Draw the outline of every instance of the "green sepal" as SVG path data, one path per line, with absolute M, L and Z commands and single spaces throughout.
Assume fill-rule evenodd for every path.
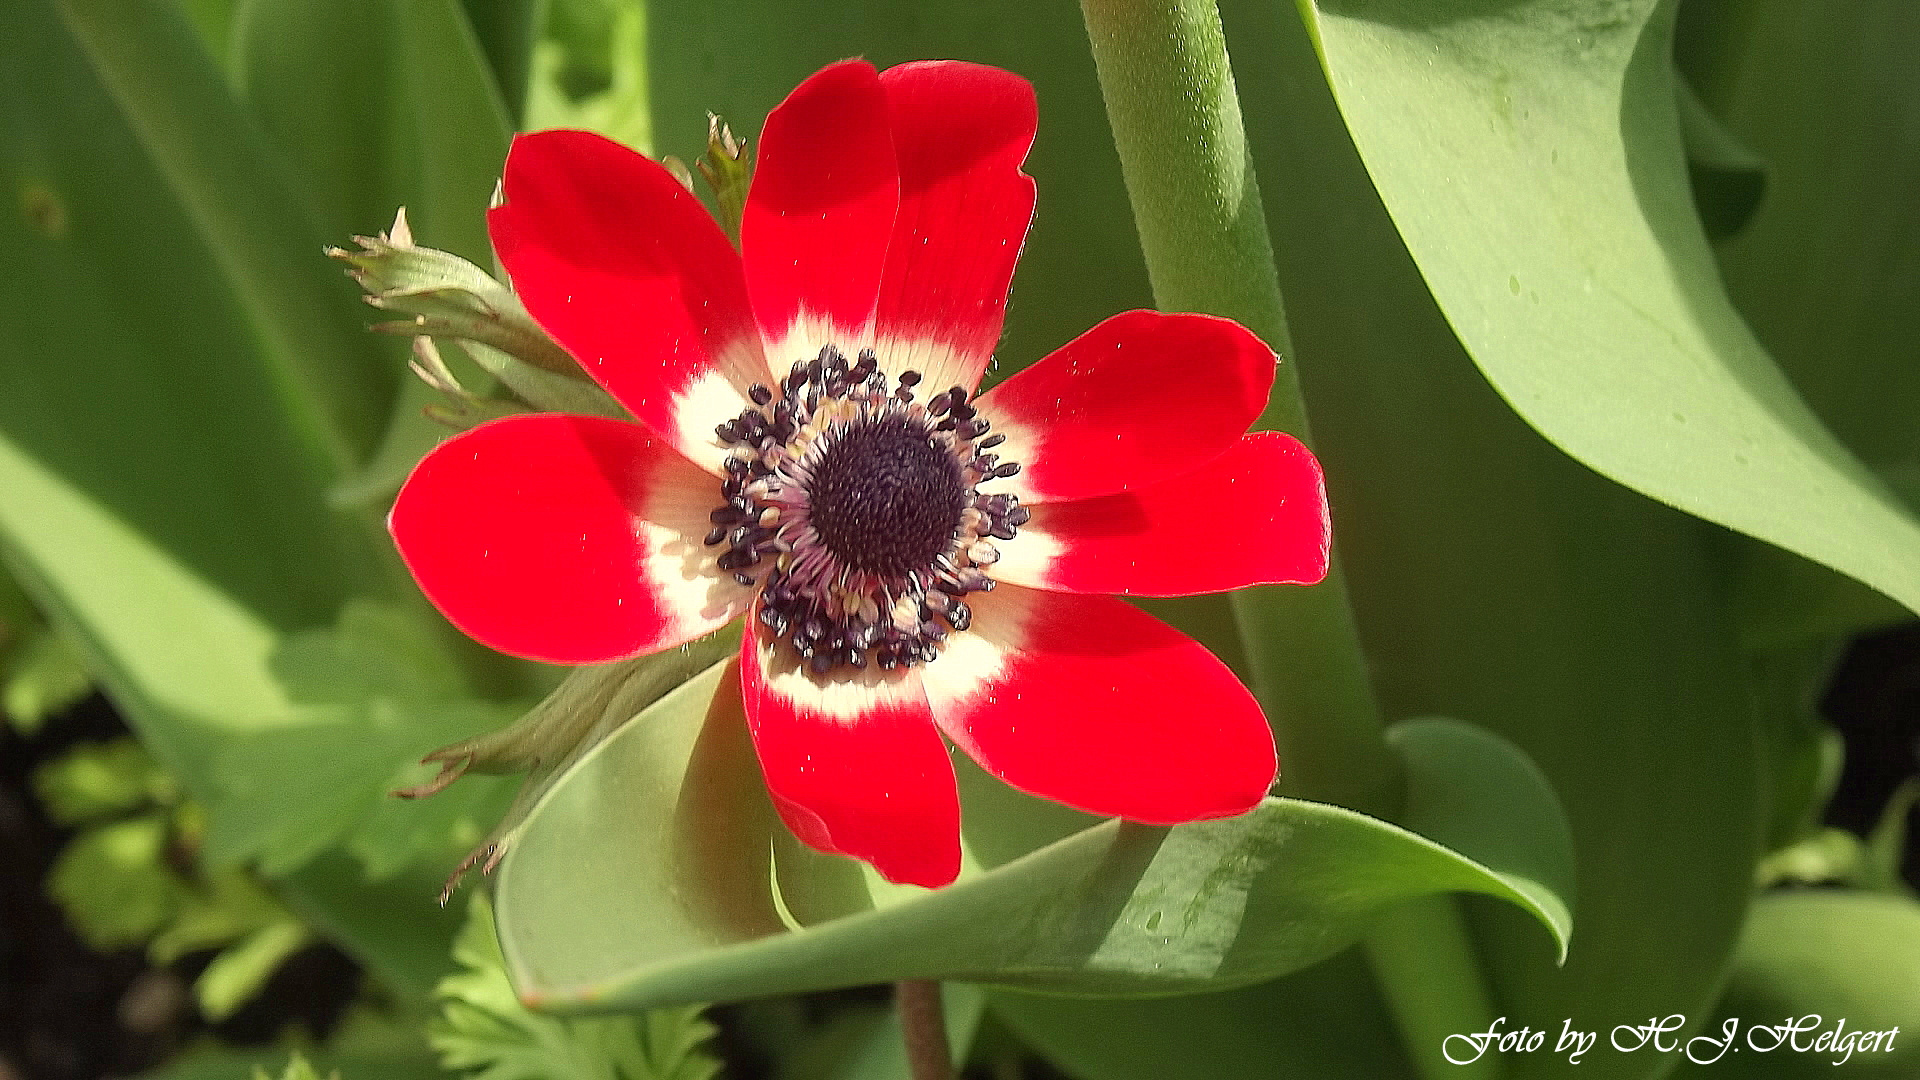
M 377 236 L 354 236 L 359 249 L 329 248 L 327 254 L 352 265 L 348 273 L 365 291 L 369 305 L 408 317 L 374 324 L 377 331 L 428 339 L 456 341 L 481 369 L 498 379 L 516 398 L 537 409 L 611 416 L 624 415 L 616 402 L 592 383 L 571 356 L 536 323 L 511 290 L 481 268 L 455 254 L 415 244 L 403 207 L 388 231 Z M 416 348 L 415 372 L 458 401 L 488 400 L 467 392 L 445 366 Z
M 713 191 L 718 219 L 730 237 L 738 242 L 741 221 L 752 172 L 752 158 L 747 140 L 737 138 L 722 118 L 714 113 L 708 113 L 708 134 L 705 152 L 694 164 Z
M 492 873 L 533 807 L 569 767 L 652 703 L 738 647 L 740 628 L 737 622 L 715 634 L 666 652 L 574 669 L 544 700 L 506 728 L 445 746 L 426 755 L 421 763 L 440 766 L 440 772 L 427 782 L 393 792 L 409 799 L 437 794 L 468 772 L 487 774 L 526 772 L 527 777 L 504 817 L 449 878 L 440 897 L 444 905 L 466 872 L 483 862 L 482 873 Z

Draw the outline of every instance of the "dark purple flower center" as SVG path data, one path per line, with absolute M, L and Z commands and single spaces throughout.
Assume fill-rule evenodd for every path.
M 1010 540 L 1029 515 L 1012 494 L 979 494 L 980 484 L 1019 472 L 991 452 L 1005 437 L 993 435 L 959 386 L 917 401 L 918 373 L 905 371 L 893 384 L 868 349 L 851 366 L 839 349 L 828 346 L 812 361 L 794 366 L 775 391 L 759 384 L 749 390 L 753 405 L 715 431 L 732 452 L 706 544 L 726 547 L 717 564 L 743 584 L 760 586 L 759 618 L 769 632 L 788 641 L 815 674 L 877 662 L 883 669 L 932 661 L 949 632 L 966 630 L 972 614 L 962 597 L 995 585 L 985 571 L 999 556 L 992 539 Z
M 851 569 L 879 574 L 899 574 L 929 564 L 946 550 L 960 526 L 967 493 L 962 471 L 951 450 L 911 417 L 903 414 L 888 414 L 850 428 L 823 451 L 813 470 L 808 490 L 813 528 L 825 546 Z

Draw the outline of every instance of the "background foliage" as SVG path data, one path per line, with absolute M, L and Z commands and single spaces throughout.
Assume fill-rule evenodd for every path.
M 920 976 L 987 985 L 949 993 L 949 1024 L 979 1066 L 1107 1078 L 1436 1075 L 1430 1027 L 1463 1016 L 1594 1032 L 1679 1012 L 1691 1027 L 1805 1012 L 1920 1030 L 1920 919 L 1896 865 L 1909 792 L 1867 842 L 1816 829 L 1839 763 L 1814 703 L 1844 642 L 1920 606 L 1920 388 L 1911 344 L 1920 307 L 1920 129 L 1912 120 L 1920 17 L 1908 2 L 1570 0 L 1225 0 L 1220 7 L 1251 164 L 1237 206 L 1263 215 L 1286 312 L 1282 333 L 1327 470 L 1346 585 L 1404 798 L 1387 821 L 1300 798 L 1274 799 L 1247 819 L 1168 831 L 1099 824 L 963 773 L 969 866 L 959 886 L 925 895 L 798 849 L 771 820 L 742 734 L 707 722 L 719 675 L 695 676 L 563 774 L 528 818 L 487 902 L 433 906 L 442 878 L 508 811 L 512 779 L 469 777 L 434 799 L 400 804 L 384 793 L 424 779 L 423 752 L 508 723 L 557 683 L 558 673 L 488 655 L 443 625 L 411 588 L 381 529 L 385 497 L 443 431 L 421 412 L 436 400 L 321 248 L 382 230 L 404 204 L 419 242 L 491 267 L 482 214 L 512 130 L 584 125 L 654 154 L 697 157 L 713 110 L 746 135 L 796 82 L 832 59 L 958 57 L 1017 70 L 1039 91 L 1038 208 L 993 376 L 1005 376 L 1112 312 L 1156 301 L 1081 12 L 1062 4 L 756 0 L 18 0 L 0 44 L 0 526 L 0 703 L 24 733 L 98 683 L 140 740 L 78 749 L 38 774 L 46 807 L 78 832 L 48 882 L 82 935 L 156 957 L 219 948 L 193 989 L 210 1017 L 246 1001 L 292 950 L 325 939 L 363 963 L 379 987 L 317 1059 L 361 1077 L 437 1066 L 499 1080 L 553 1076 L 706 1077 L 718 1066 L 699 1005 Z M 815 1009 L 767 1000 L 726 1013 L 731 1065 L 794 1078 L 903 1076 L 886 1010 L 845 995 Z M 1504 1074 L 1631 1078 L 1707 1068 L 1601 1046 L 1575 1067 L 1551 1053 L 1509 1055 Z M 1246 671 L 1261 670 L 1223 597 L 1150 604 Z M 1780 1054 L 1712 1065 L 1727 1075 L 1833 1074 L 1823 1058 Z M 245 1075 L 243 1057 L 209 1050 L 174 1063 L 176 1075 Z M 1848 1062 L 1842 1075 L 1912 1075 L 1908 1050 Z M 1283 746 L 1312 721 L 1276 713 Z

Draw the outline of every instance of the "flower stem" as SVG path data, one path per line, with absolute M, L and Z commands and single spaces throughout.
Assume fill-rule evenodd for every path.
M 1080 0 L 1156 303 L 1164 310 L 1212 313 L 1240 320 L 1290 361 L 1291 345 L 1270 242 L 1215 0 Z M 1233 599 L 1261 704 L 1275 721 L 1286 793 L 1341 804 L 1389 818 L 1399 811 L 1402 782 L 1400 764 L 1384 739 L 1382 714 L 1370 682 L 1343 577 L 1337 565 L 1326 581 L 1312 588 L 1282 587 L 1241 590 Z M 1489 999 L 1457 906 L 1450 896 L 1417 899 L 1384 914 L 1363 945 L 1400 1034 L 1422 1075 L 1491 1077 L 1499 1067 L 1490 1061 L 1468 1074 L 1452 1068 L 1437 1051 L 1443 1034 L 1484 1030 L 1490 1017 Z M 1295 364 L 1283 361 L 1261 426 L 1311 440 Z
M 1439 893 L 1406 901 L 1381 914 L 1365 939 L 1365 954 L 1383 998 L 1419 1075 L 1437 1080 L 1498 1080 L 1503 1072 L 1499 1053 L 1490 1047 L 1476 1059 L 1458 1065 L 1445 1057 L 1448 1036 L 1486 1031 L 1494 1013 L 1454 896 Z M 1471 1047 L 1456 1039 L 1452 1048 L 1461 1059 L 1472 1055 Z
M 1284 359 L 1260 426 L 1310 438 L 1270 243 L 1216 7 L 1211 0 L 1081 0 L 1084 15 L 1156 302 L 1162 310 L 1203 312 L 1237 319 L 1274 347 Z M 1232 598 L 1253 671 L 1254 690 L 1277 727 L 1284 792 L 1390 816 L 1399 804 L 1399 767 L 1385 741 L 1342 575 L 1338 566 L 1319 586 L 1245 589 Z
M 901 980 L 895 984 L 896 1008 L 904 1039 L 910 1080 L 953 1080 L 954 1076 L 942 1005 L 940 983 L 932 980 Z

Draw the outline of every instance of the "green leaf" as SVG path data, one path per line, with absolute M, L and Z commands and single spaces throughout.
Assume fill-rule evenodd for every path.
M 371 879 L 362 860 L 341 852 L 327 852 L 282 880 L 283 896 L 289 908 L 320 935 L 356 956 L 382 984 L 406 996 L 409 1004 L 429 998 L 437 981 L 453 968 L 449 950 L 459 926 L 458 916 L 435 903 L 446 877 L 447 865 L 414 865 L 389 878 Z
M 462 691 L 461 673 L 439 646 L 435 633 L 414 616 L 390 606 L 355 599 L 344 606 L 334 627 L 291 634 L 270 658 L 270 667 L 291 700 L 304 704 L 355 704 L 382 697 L 400 701 L 434 701 L 456 696 Z
M 716 1029 L 701 1016 L 702 1007 L 654 1010 L 637 1016 L 561 1019 L 532 1013 L 516 998 L 505 974 L 490 907 L 479 893 L 470 903 L 467 921 L 455 945 L 455 957 L 464 970 L 443 980 L 436 992 L 444 1012 L 429 1028 L 429 1039 L 447 1069 L 464 1071 L 480 1080 L 708 1080 L 719 1071 L 719 1063 L 702 1049 Z
M 354 1007 L 322 1045 L 307 1045 L 293 1053 L 311 1064 L 312 1072 L 346 1080 L 425 1080 L 444 1075 L 435 1067 L 432 1052 L 426 1044 L 417 1019 L 407 1014 L 383 1015 L 363 1005 Z M 272 1077 L 297 1064 L 288 1058 L 285 1047 L 235 1049 L 210 1040 L 190 1048 L 146 1076 L 154 1080 L 254 1080 L 257 1070 Z M 296 1032 L 293 1040 L 304 1042 Z
M 462 6 L 492 72 L 494 81 L 507 108 L 510 122 L 516 121 L 523 111 L 529 85 L 533 51 L 540 35 L 540 20 L 549 8 L 548 0 L 463 0 Z
M 1728 1022 L 1736 1023 L 1736 1041 L 1722 1054 L 1712 1043 L 1695 1043 L 1690 1048 L 1705 1065 L 1683 1060 L 1670 1076 L 1781 1080 L 1821 1077 L 1903 1080 L 1920 1068 L 1920 1047 L 1911 1036 L 1920 1024 L 1920 905 L 1908 898 L 1827 890 L 1796 890 L 1766 894 L 1757 903 L 1742 935 L 1722 1003 L 1701 1035 L 1722 1042 Z M 1821 1036 L 1838 1025 L 1846 1032 L 1901 1031 L 1874 1051 L 1847 1054 L 1845 1045 L 1836 1053 L 1810 1050 Z M 1772 1036 L 1754 1027 L 1814 1016 L 1817 1024 L 1796 1038 L 1803 1051 L 1775 1043 Z
M 226 741 L 216 754 L 218 786 L 209 803 L 208 859 L 222 867 L 253 859 L 269 875 L 287 874 L 330 848 L 343 847 L 359 856 L 374 879 L 390 877 L 418 860 L 445 861 L 474 845 L 503 810 L 510 786 L 494 778 L 477 780 L 448 798 L 401 804 L 389 795 L 428 774 L 417 762 L 434 748 L 507 724 L 522 707 L 466 698 L 461 673 L 422 619 L 389 606 L 357 601 L 347 604 L 334 628 L 290 635 L 268 662 L 294 708 Z
M 350 295 L 310 256 L 325 239 L 262 139 L 252 117 L 235 100 L 177 5 L 159 0 L 88 0 L 60 3 L 61 14 L 140 141 L 208 245 L 223 278 L 255 328 L 285 408 L 307 437 L 326 449 L 334 468 L 345 471 L 374 443 L 397 376 L 377 363 L 377 352 L 354 328 Z
M 459 0 L 364 0 L 352 3 L 313 4 L 297 0 L 247 0 L 237 23 L 238 62 L 245 98 L 328 240 L 338 243 L 355 234 L 371 235 L 405 205 L 420 235 L 437 247 L 491 265 L 484 213 L 504 156 L 510 131 L 505 108 Z
M 1584 5 L 1553 0 L 1435 5 L 1426 0 L 1327 0 L 1306 9 L 1336 97 L 1374 182 L 1441 309 L 1484 374 L 1526 421 L 1576 459 L 1639 492 L 1842 570 L 1920 611 L 1920 522 L 1811 412 L 1729 303 L 1691 202 L 1676 115 L 1670 13 L 1653 0 Z
M 283 630 L 326 623 L 349 590 L 377 578 L 372 522 L 334 515 L 323 504 L 334 461 L 312 435 L 280 372 L 260 362 L 252 334 L 217 261 L 47 3 L 23 5 L 0 41 L 1 174 L 31 212 L 0 214 L 0 268 L 10 285 L 0 319 L 0 536 L 21 579 L 63 633 L 71 635 L 108 691 L 159 760 L 199 794 L 210 787 L 209 747 L 224 732 L 287 709 L 264 663 Z
M 297 1051 L 291 1055 L 287 1064 L 279 1075 L 279 1080 L 322 1080 L 320 1075 L 301 1053 Z M 256 1067 L 253 1074 L 253 1080 L 272 1080 L 271 1075 L 264 1068 Z M 328 1075 L 327 1080 L 340 1080 L 340 1074 L 336 1071 Z
M 0 711 L 22 735 L 38 731 L 47 719 L 84 699 L 93 689 L 92 679 L 77 648 L 58 632 L 42 627 L 28 630 L 25 640 L 0 656 Z
M 653 124 L 650 109 L 646 28 L 649 10 L 634 0 L 576 0 L 555 4 L 551 18 L 560 33 L 538 45 L 534 54 L 534 74 L 530 85 L 525 127 L 529 130 L 549 128 L 577 128 L 596 131 L 644 153 L 652 152 Z
M 200 866 L 191 889 L 172 920 L 148 942 L 148 955 L 155 964 L 171 964 L 190 951 L 225 946 L 260 930 L 289 919 L 287 910 L 248 873 L 243 871 L 212 871 Z
M 1688 68 L 1706 101 L 1733 134 L 1770 162 L 1768 196 L 1748 229 L 1719 250 L 1728 293 L 1819 416 L 1859 456 L 1882 470 L 1920 464 L 1913 417 L 1920 414 L 1920 366 L 1913 363 L 1912 344 L 1920 334 L 1920 209 L 1912 195 L 1920 179 L 1920 143 L 1890 133 L 1907 131 L 1907 104 L 1920 89 L 1920 74 L 1910 60 L 1920 46 L 1920 22 L 1906 0 L 1870 0 L 1842 5 L 1808 5 L 1789 0 L 1754 0 L 1707 21 L 1710 7 L 1681 6 L 1683 20 L 1701 24 L 1722 60 Z
M 1277 798 L 1238 818 L 1168 830 L 1106 821 L 941 890 L 881 889 L 869 909 L 783 933 L 764 876 L 773 827 L 739 716 L 731 665 L 719 665 L 665 697 L 578 762 L 532 811 L 499 873 L 497 906 L 511 972 L 527 1000 L 558 1009 L 631 1007 L 738 998 L 906 978 L 950 978 L 1080 992 L 1167 993 L 1236 985 L 1291 971 L 1332 954 L 1361 935 L 1375 912 L 1399 900 L 1451 890 L 1476 891 L 1518 904 L 1563 937 L 1565 907 L 1531 880 L 1509 878 L 1400 828 L 1336 807 Z M 845 861 L 819 860 L 828 873 Z M 1426 741 L 1447 743 L 1451 729 Z
M 1765 192 L 1767 175 L 1765 163 L 1725 128 L 1683 77 L 1675 77 L 1679 121 L 1695 208 L 1710 239 L 1720 241 L 1738 233 L 1754 216 Z
M 231 34 L 231 26 L 235 11 L 242 0 L 181 0 L 181 6 L 199 33 L 208 52 L 223 68 L 227 60 Z
M 504 106 L 459 0 L 393 0 L 316 4 L 292 0 L 247 0 L 237 21 L 238 68 L 247 101 L 330 245 L 377 231 L 403 206 L 431 245 L 492 266 L 484 212 L 506 151 L 510 129 Z M 391 493 L 388 478 L 402 475 L 448 432 L 422 412 L 433 399 L 405 376 L 406 349 L 370 336 L 360 344 L 384 358 L 384 367 L 406 383 L 393 398 L 383 437 L 361 470 L 346 480 L 338 503 L 350 506 Z M 341 70 L 344 58 L 351 58 L 351 77 Z
M 63 825 L 73 826 L 104 817 L 171 803 L 178 797 L 175 782 L 151 760 L 145 749 L 134 739 L 123 738 L 95 744 L 82 744 L 41 767 L 34 776 L 34 789 L 51 817 Z
M 615 24 L 621 12 L 641 6 L 634 0 L 551 0 L 541 32 L 542 48 L 554 51 L 560 60 L 555 88 L 571 99 L 584 98 L 604 91 L 613 77 L 612 71 L 617 59 Z
M 1393 1027 L 1358 950 L 1349 950 L 1327 962 L 1271 982 L 1225 992 L 1146 1000 L 1104 1000 L 998 992 L 990 1000 L 993 1012 L 1068 1074 L 1087 1080 L 1377 1080 L 1417 1075 L 1400 1042 L 1386 1035 Z
M 1387 215 L 1336 110 L 1301 22 L 1284 9 L 1248 3 L 1226 5 L 1227 29 L 1280 267 L 1298 366 L 1335 512 L 1334 527 L 1375 685 L 1387 716 L 1460 715 L 1515 742 L 1544 771 L 1572 823 L 1579 890 L 1567 963 L 1559 968 L 1532 920 L 1508 906 L 1464 899 L 1497 1009 L 1515 1024 L 1609 1028 L 1626 1016 L 1707 1015 L 1748 903 L 1762 834 L 1759 744 L 1726 602 L 1725 534 L 1617 486 L 1567 458 L 1521 422 L 1462 351 Z M 1586 1080 L 1648 1076 L 1662 1065 L 1644 1054 L 1583 1058 Z M 1544 1055 L 1518 1055 L 1505 1063 L 1514 1078 L 1561 1074 Z M 1274 1054 L 1308 1077 L 1313 1061 L 1275 1042 Z M 1355 1067 L 1348 1076 L 1394 1075 Z
M 169 833 L 165 818 L 157 813 L 84 831 L 64 848 L 49 874 L 48 888 L 80 935 L 95 948 L 107 949 L 141 944 L 162 928 L 177 912 L 188 890 L 169 867 L 166 854 Z
M 474 845 L 489 823 L 488 813 L 503 810 L 510 789 L 498 779 L 478 779 L 457 797 L 392 806 L 391 791 L 416 783 L 425 773 L 414 764 L 437 746 L 502 726 L 513 718 L 516 708 L 475 701 L 402 702 L 382 697 L 351 705 L 311 707 L 296 713 L 289 724 L 236 739 L 217 756 L 223 785 L 212 806 L 206 854 L 218 866 L 254 859 L 268 875 L 286 874 L 333 847 L 350 846 L 376 877 L 390 876 L 426 853 L 448 854 Z
M 202 1014 L 215 1022 L 228 1018 L 259 990 L 278 967 L 295 952 L 311 942 L 310 930 L 296 920 L 286 919 L 257 929 L 240 941 L 218 953 L 194 982 L 194 996 Z
M 1909 776 L 1896 788 L 1876 825 L 1866 840 L 1863 886 L 1870 889 L 1912 895 L 1911 888 L 1905 884 L 1902 868 L 1908 845 L 1908 821 L 1916 806 L 1920 806 L 1920 777 Z
M 1528 897 L 1531 907 L 1552 926 L 1562 946 L 1560 960 L 1564 963 L 1571 933 L 1576 868 L 1572 829 L 1550 781 L 1521 749 L 1495 733 L 1447 718 L 1421 718 L 1401 722 L 1388 731 L 1388 742 L 1399 752 L 1405 768 L 1406 794 L 1400 820 L 1409 830 L 1477 857 L 1516 892 Z

